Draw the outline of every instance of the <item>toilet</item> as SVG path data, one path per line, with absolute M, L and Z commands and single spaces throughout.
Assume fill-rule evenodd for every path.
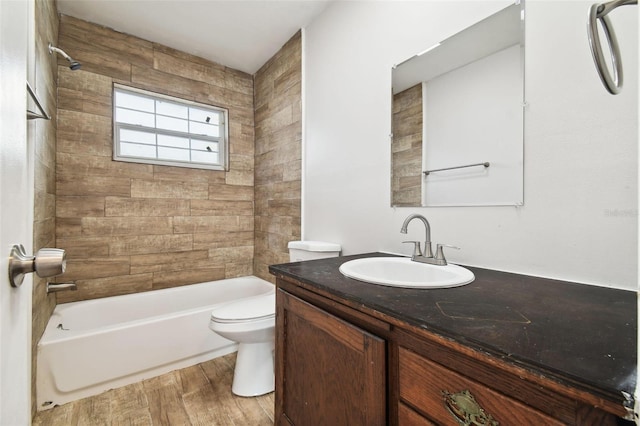
M 267 294 L 245 298 L 218 306 L 212 311 L 209 328 L 226 339 L 239 343 L 232 387 L 232 392 L 237 395 L 248 397 L 261 395 L 274 391 L 273 355 L 275 336 L 275 290 Z
M 236 395 L 246 397 L 257 396 L 272 392 L 275 388 L 274 365 L 275 330 L 275 288 L 274 291 L 261 295 L 244 298 L 220 305 L 211 312 L 210 329 L 228 340 L 238 342 L 238 349 L 232 387 L 232 392 Z M 295 241 L 288 244 L 291 262 L 339 256 L 341 247 L 337 244 L 315 241 Z

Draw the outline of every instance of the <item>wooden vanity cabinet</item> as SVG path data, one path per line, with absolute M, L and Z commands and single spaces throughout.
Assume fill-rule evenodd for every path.
M 443 337 L 371 310 L 364 306 L 321 291 L 290 278 L 278 276 L 276 328 L 276 425 L 316 426 L 397 425 L 401 426 L 456 425 L 621 425 L 618 415 L 625 415 L 622 407 L 595 395 L 554 381 Z

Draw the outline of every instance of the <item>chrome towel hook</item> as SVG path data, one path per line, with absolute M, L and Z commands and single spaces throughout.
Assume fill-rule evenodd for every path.
M 637 4 L 637 0 L 615 0 L 606 3 L 594 4 L 590 8 L 587 26 L 588 37 L 591 50 L 598 74 L 605 87 L 611 94 L 615 95 L 620 92 L 623 84 L 623 71 L 618 42 L 610 20 L 607 15 L 619 6 Z M 605 61 L 598 31 L 598 27 L 597 23 L 598 19 L 600 20 L 608 43 L 611 57 L 613 72 L 613 76 L 610 74 Z

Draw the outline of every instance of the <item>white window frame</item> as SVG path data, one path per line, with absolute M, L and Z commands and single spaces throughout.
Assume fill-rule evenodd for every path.
M 223 108 L 191 101 L 114 83 L 112 96 L 113 110 L 113 161 L 119 161 L 190 168 L 228 171 L 228 157 L 228 110 Z M 211 112 L 219 117 L 220 136 L 216 137 L 193 133 L 168 130 L 120 122 L 116 122 L 116 92 L 126 93 L 154 100 L 164 100 L 184 106 L 193 106 Z M 140 157 L 121 154 L 120 129 L 144 131 L 144 132 L 156 135 L 156 156 L 158 146 L 157 135 L 176 136 L 186 138 L 190 141 L 188 150 L 191 156 L 191 151 L 197 151 L 191 147 L 191 139 L 210 141 L 218 144 L 219 163 L 215 164 L 194 161 L 170 160 L 159 158 Z M 159 115 L 154 111 L 154 120 Z

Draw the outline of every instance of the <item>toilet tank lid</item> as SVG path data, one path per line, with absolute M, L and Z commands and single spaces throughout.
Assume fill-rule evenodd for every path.
M 308 251 L 315 252 L 338 252 L 341 250 L 341 246 L 338 244 L 328 242 L 316 241 L 292 241 L 288 243 L 288 249 L 295 249 Z

